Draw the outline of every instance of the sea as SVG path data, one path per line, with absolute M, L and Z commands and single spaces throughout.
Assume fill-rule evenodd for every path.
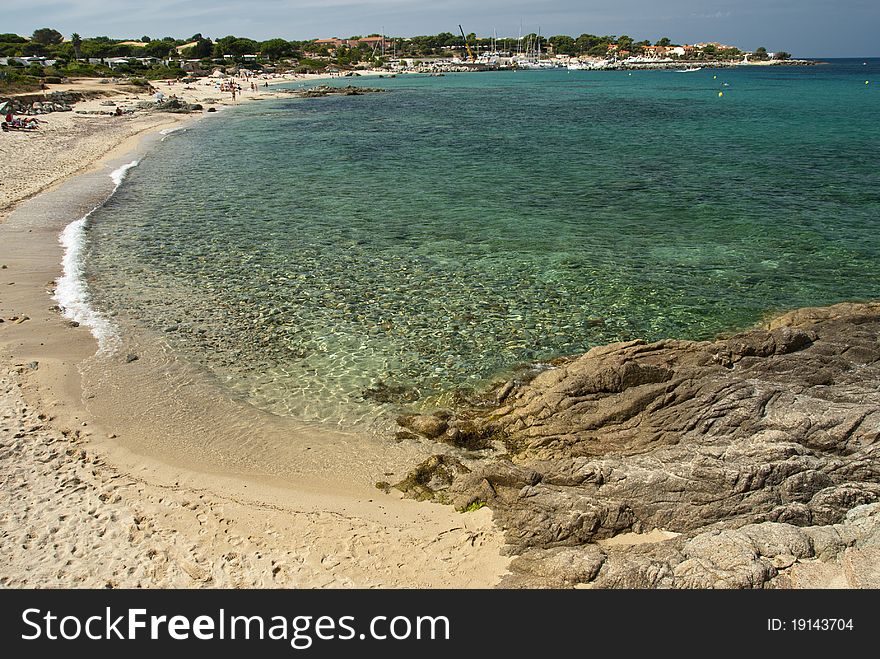
M 379 87 L 383 93 L 265 101 L 227 109 L 170 134 L 124 176 L 113 195 L 81 223 L 74 271 L 102 331 L 164 346 L 233 395 L 266 412 L 335 428 L 388 429 L 399 411 L 435 409 L 498 382 L 607 342 L 672 338 L 704 340 L 750 328 L 773 314 L 797 307 L 880 298 L 880 59 L 858 59 L 806 66 L 660 71 L 522 71 L 334 79 L 331 84 Z

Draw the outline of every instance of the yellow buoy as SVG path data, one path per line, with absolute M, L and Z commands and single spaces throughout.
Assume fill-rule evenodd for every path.
M 723 97 L 724 93 L 723 95 L 723 92 L 720 91 L 718 94 L 719 97 Z
M 717 79 L 717 75 L 713 75 L 713 79 Z

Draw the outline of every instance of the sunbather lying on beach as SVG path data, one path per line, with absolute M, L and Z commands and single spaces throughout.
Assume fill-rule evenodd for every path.
M 40 126 L 38 120 L 34 117 L 16 118 L 9 120 L 7 116 L 7 120 L 2 123 L 2 131 L 15 130 L 29 130 L 36 129 Z

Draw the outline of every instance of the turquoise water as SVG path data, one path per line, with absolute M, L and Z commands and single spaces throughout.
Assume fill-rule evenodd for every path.
M 238 107 L 171 136 L 137 168 L 93 220 L 89 230 L 89 279 L 96 303 L 130 331 L 157 331 L 181 354 L 205 366 L 260 407 L 299 418 L 351 425 L 405 405 L 432 405 L 454 388 L 479 386 L 514 367 L 628 338 L 706 338 L 751 325 L 768 313 L 794 307 L 880 297 L 880 60 L 798 68 L 751 68 L 690 72 L 505 72 L 355 81 L 389 90 L 383 94 L 272 101 Z

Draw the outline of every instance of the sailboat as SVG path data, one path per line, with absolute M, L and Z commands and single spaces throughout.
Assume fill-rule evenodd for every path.
M 540 27 L 534 42 L 534 46 L 531 38 L 527 41 L 525 55 L 518 58 L 516 61 L 518 67 L 524 69 L 544 69 L 555 68 L 554 62 L 547 60 L 541 61 L 541 42 Z

